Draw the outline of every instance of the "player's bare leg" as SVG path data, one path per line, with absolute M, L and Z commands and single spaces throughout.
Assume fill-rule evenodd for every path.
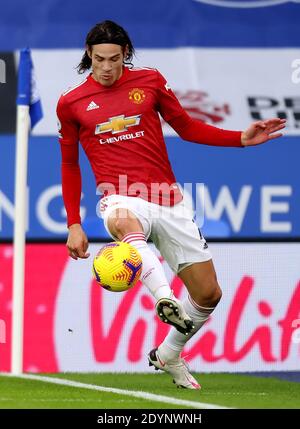
M 110 214 L 107 223 L 109 230 L 113 236 L 117 237 L 120 240 L 122 240 L 123 236 L 131 232 L 144 232 L 141 224 L 137 217 L 129 210 L 124 208 L 118 208 Z
M 216 307 L 222 296 L 222 292 L 217 280 L 216 274 L 212 260 L 195 263 L 184 268 L 178 275 L 186 286 L 190 296 L 197 305 L 203 307 Z
M 183 303 L 183 307 L 192 319 L 194 323 L 194 329 L 186 336 L 172 329 L 158 348 L 151 351 L 148 356 L 150 366 L 154 365 L 156 369 L 161 369 L 171 374 L 175 383 L 179 387 L 183 387 L 191 389 L 199 389 L 200 386 L 195 379 L 189 372 L 186 362 L 180 356 L 184 346 L 189 339 L 201 328 L 216 306 L 221 298 L 222 293 L 217 281 L 216 275 L 212 261 L 195 263 L 185 268 L 178 274 L 188 289 L 189 296 Z
M 162 321 L 175 327 L 180 332 L 185 335 L 192 331 L 194 325 L 192 320 L 185 310 L 182 304 L 174 295 L 170 287 L 161 264 L 158 259 L 151 250 L 147 244 L 143 228 L 138 218 L 131 212 L 127 209 L 123 208 L 118 208 L 112 212 L 108 218 L 107 226 L 113 236 L 136 247 L 141 255 L 143 263 L 143 267 L 141 275 L 141 280 L 145 285 L 154 297 L 156 301 L 156 312 Z

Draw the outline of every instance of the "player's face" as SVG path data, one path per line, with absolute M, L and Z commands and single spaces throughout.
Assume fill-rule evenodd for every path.
M 97 45 L 93 45 L 89 55 L 92 61 L 92 69 L 93 77 L 100 83 L 105 86 L 110 86 L 117 80 L 121 77 L 122 73 L 123 62 L 124 56 L 123 49 L 120 45 L 112 44 L 99 44 Z

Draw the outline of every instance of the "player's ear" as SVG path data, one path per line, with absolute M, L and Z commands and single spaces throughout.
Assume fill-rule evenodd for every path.
M 86 45 L 86 52 L 89 58 L 92 59 L 92 48 L 90 46 Z
M 129 48 L 127 44 L 123 49 L 123 53 L 124 59 L 125 61 L 128 57 L 129 51 Z

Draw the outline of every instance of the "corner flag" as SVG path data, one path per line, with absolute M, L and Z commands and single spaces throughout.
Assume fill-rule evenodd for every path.
M 31 50 L 27 48 L 20 51 L 20 57 L 18 77 L 18 90 L 17 105 L 24 105 L 29 106 L 29 113 L 31 121 L 31 130 L 43 116 L 42 108 L 40 99 L 38 91 L 37 91 L 35 75 L 31 55 Z
M 23 371 L 23 338 L 24 316 L 24 285 L 26 230 L 27 225 L 28 205 L 27 173 L 28 155 L 28 146 L 29 132 L 43 116 L 40 99 L 36 87 L 35 79 L 31 54 L 29 49 L 23 49 L 20 54 L 18 78 L 17 115 L 16 134 L 16 152 L 15 175 L 14 240 L 13 281 L 12 343 L 11 364 L 11 373 L 20 375 Z

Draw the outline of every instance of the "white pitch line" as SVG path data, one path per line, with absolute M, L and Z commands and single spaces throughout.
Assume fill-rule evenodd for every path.
M 185 406 L 198 409 L 228 409 L 228 407 L 221 406 L 213 404 L 186 400 L 178 399 L 171 397 L 160 395 L 150 393 L 141 391 L 134 391 L 96 385 L 83 383 L 65 379 L 28 374 L 16 375 L 8 373 L 1 373 L 0 376 L 6 376 L 26 379 L 35 380 L 43 382 L 80 388 L 103 392 L 112 393 L 139 398 L 146 400 L 171 404 Z

